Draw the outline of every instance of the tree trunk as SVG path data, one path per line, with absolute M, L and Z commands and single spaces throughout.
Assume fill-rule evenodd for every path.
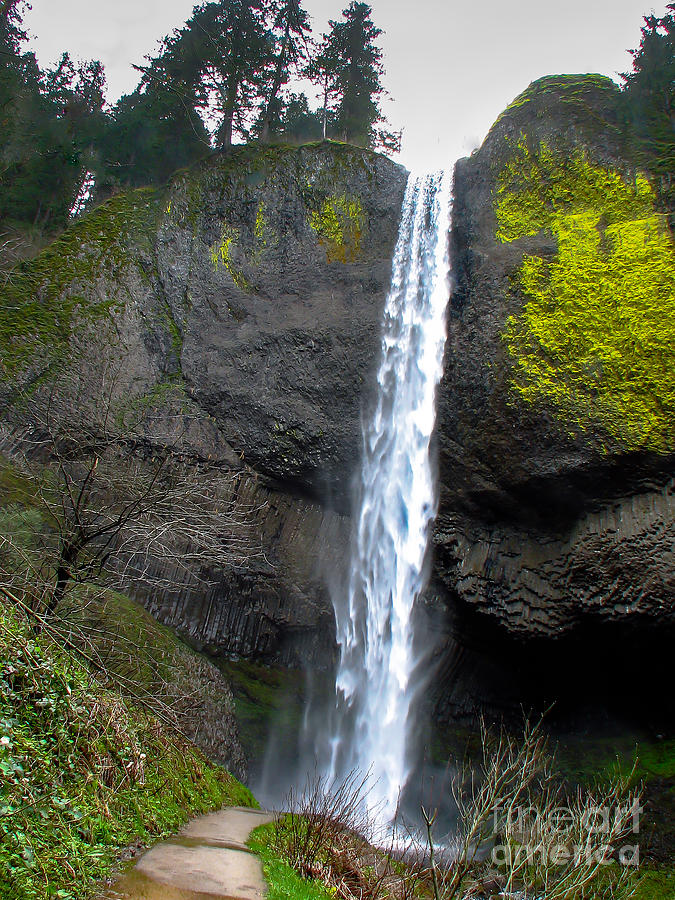
M 227 85 L 223 110 L 223 118 L 218 131 L 218 142 L 222 148 L 228 148 L 232 145 L 233 127 L 233 122 L 237 96 L 239 85 L 239 78 L 233 75 Z
M 52 617 L 59 605 L 63 601 L 68 583 L 72 577 L 72 567 L 76 560 L 81 548 L 77 542 L 66 542 L 61 549 L 57 568 L 55 585 L 45 610 L 45 616 L 48 618 Z
M 278 94 L 282 83 L 290 35 L 290 18 L 288 18 L 286 23 L 284 37 L 280 54 L 277 65 L 269 99 L 266 108 L 261 129 L 260 138 L 264 143 L 269 140 L 271 124 L 271 113 L 272 105 Z
M 328 76 L 326 73 L 324 84 L 323 111 L 323 140 L 327 140 L 327 117 L 328 109 L 327 111 L 328 95 Z

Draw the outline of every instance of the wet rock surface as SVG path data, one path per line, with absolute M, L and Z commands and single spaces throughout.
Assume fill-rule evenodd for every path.
M 674 459 L 671 445 L 658 452 L 637 448 L 591 420 L 580 424 L 564 417 L 552 402 L 527 403 L 513 390 L 514 362 L 504 337 L 509 317 L 520 316 L 528 299 L 518 281 L 524 257 L 552 260 L 558 249 L 556 237 L 544 229 L 507 243 L 498 239 L 499 174 L 518 151 L 529 160 L 543 147 L 568 167 L 575 158 L 619 172 L 628 183 L 637 176 L 618 119 L 617 88 L 599 76 L 568 76 L 537 81 L 499 118 L 480 149 L 456 165 L 453 236 L 455 288 L 451 302 L 444 377 L 439 393 L 437 436 L 440 468 L 440 508 L 434 534 L 434 574 L 429 594 L 449 635 L 437 685 L 439 716 L 475 714 L 483 702 L 502 708 L 537 702 L 539 706 L 576 694 L 582 707 L 584 687 L 574 674 L 576 660 L 600 655 L 602 659 L 586 682 L 605 678 L 612 667 L 621 669 L 629 693 L 663 676 L 661 661 L 647 649 L 657 636 L 675 633 L 675 578 Z M 663 702 L 663 690 L 656 688 L 651 709 Z M 611 691 L 594 692 L 601 706 Z
M 134 866 L 107 895 L 112 900 L 197 900 L 203 897 L 218 897 L 224 900 L 263 900 L 267 890 L 259 860 L 248 850 L 245 841 L 254 828 L 272 821 L 274 816 L 263 811 L 239 808 L 228 808 L 190 822 L 175 839 L 157 845 L 145 853 Z

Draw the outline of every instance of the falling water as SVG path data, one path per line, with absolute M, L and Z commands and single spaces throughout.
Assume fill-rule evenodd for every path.
M 430 442 L 435 422 L 435 391 L 441 376 L 445 341 L 445 312 L 449 294 L 448 238 L 451 210 L 451 180 L 443 174 L 409 178 L 393 265 L 392 282 L 385 309 L 376 405 L 370 421 L 364 424 L 362 470 L 349 582 L 346 602 L 335 604 L 341 657 L 336 680 L 336 712 L 330 740 L 330 758 L 326 774 L 332 781 L 353 770 L 370 773 L 369 805 L 382 820 L 391 820 L 396 812 L 399 796 L 410 774 L 408 757 L 414 665 L 412 614 L 414 603 L 425 585 L 424 566 L 430 524 L 436 512 L 435 488 L 430 459 Z

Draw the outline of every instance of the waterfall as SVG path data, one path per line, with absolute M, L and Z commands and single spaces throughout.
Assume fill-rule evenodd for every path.
M 430 456 L 430 442 L 435 423 L 435 393 L 442 371 L 446 330 L 445 313 L 450 291 L 448 238 L 451 213 L 451 187 L 449 175 L 409 177 L 394 258 L 391 286 L 386 302 L 375 406 L 370 420 L 364 423 L 359 495 L 355 518 L 350 574 L 345 597 L 335 603 L 340 659 L 336 680 L 336 705 L 330 731 L 326 775 L 329 780 L 339 779 L 351 771 L 370 772 L 369 806 L 382 821 L 390 821 L 396 813 L 399 796 L 409 776 L 409 732 L 414 691 L 413 605 L 425 586 L 424 566 L 431 523 L 436 513 L 436 496 Z

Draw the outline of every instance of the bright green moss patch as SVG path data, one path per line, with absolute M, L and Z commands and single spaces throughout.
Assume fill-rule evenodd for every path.
M 360 256 L 362 238 L 365 226 L 365 215 L 360 200 L 343 195 L 326 198 L 319 211 L 313 211 L 310 215 L 310 227 L 316 232 L 320 244 L 325 248 L 328 262 L 338 261 L 343 263 L 355 261 Z
M 233 249 L 240 238 L 239 230 L 224 222 L 222 229 L 221 236 L 210 248 L 210 258 L 215 271 L 222 267 L 226 269 L 237 286 L 243 291 L 250 291 L 251 287 L 248 281 L 240 270 L 233 264 Z
M 580 152 L 567 159 L 543 145 L 532 152 L 522 140 L 499 177 L 495 205 L 499 240 L 506 242 L 546 230 L 557 239 L 558 253 L 552 258 L 526 255 L 516 279 L 527 300 L 521 315 L 509 317 L 502 337 L 514 362 L 512 387 L 526 403 L 548 402 L 573 432 L 597 425 L 630 449 L 670 450 L 675 440 L 675 246 L 665 218 L 654 211 L 654 193 L 644 176 L 629 181 L 613 170 L 594 165 Z
M 250 804 L 253 798 L 230 774 L 211 764 L 188 743 L 171 735 L 155 720 L 133 708 L 117 694 L 103 688 L 75 659 L 46 637 L 36 638 L 20 618 L 0 603 L 0 860 L 0 896 L 24 900 L 47 897 L 78 898 L 90 896 L 97 880 L 110 871 L 121 848 L 132 841 L 151 842 L 165 834 L 172 833 L 190 816 L 231 803 Z
M 118 195 L 75 222 L 33 260 L 21 264 L 12 274 L 3 290 L 0 318 L 0 376 L 10 376 L 22 370 L 39 356 L 43 367 L 63 355 L 78 321 L 93 321 L 108 314 L 114 306 L 124 302 L 119 295 L 97 296 L 91 288 L 92 281 L 104 273 L 116 278 L 131 264 L 134 247 L 146 245 L 160 211 L 159 193 L 153 189 L 141 189 Z
M 248 845 L 261 859 L 263 870 L 268 886 L 267 900 L 333 900 L 336 894 L 320 882 L 303 879 L 292 867 L 278 857 L 270 845 L 275 829 L 274 823 L 260 827 L 254 830 L 249 838 Z
M 587 74 L 577 74 L 545 76 L 532 82 L 506 109 L 506 113 L 525 106 L 541 98 L 558 102 L 578 104 L 584 101 L 590 92 L 601 95 L 606 94 L 608 99 L 614 101 L 620 91 L 617 86 L 609 77 L 599 74 L 591 73 Z
M 534 151 L 530 150 L 525 140 L 521 139 L 516 146 L 511 159 L 500 172 L 498 182 L 496 212 L 499 226 L 496 236 L 503 242 L 513 241 L 522 236 L 536 234 L 542 229 L 555 234 L 557 226 L 569 216 L 585 213 L 596 215 L 598 223 L 603 218 L 603 227 L 650 216 L 654 213 L 654 195 L 647 179 L 639 174 L 634 181 L 627 181 L 616 171 L 594 165 L 581 151 L 566 158 L 543 143 Z

